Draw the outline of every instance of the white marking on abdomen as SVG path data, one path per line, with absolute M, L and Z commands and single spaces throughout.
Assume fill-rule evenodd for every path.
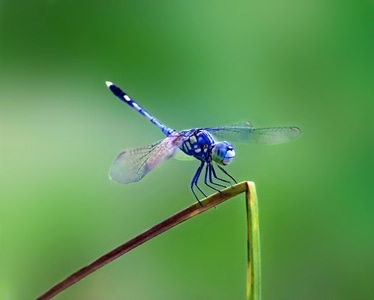
M 154 119 L 156 119 L 152 116 L 147 112 L 143 110 L 142 112 L 144 116 L 150 120 Z M 140 110 L 140 109 L 141 108 L 137 109 Z
M 137 104 L 135 103 L 137 102 L 133 102 L 132 104 L 134 108 L 138 110 L 139 112 L 142 108 Z M 129 99 L 131 100 L 130 97 Z
M 131 98 L 126 94 L 124 96 L 123 94 L 123 98 L 127 101 L 129 101 L 127 102 L 131 101 Z M 135 104 L 135 103 L 134 102 L 134 104 Z

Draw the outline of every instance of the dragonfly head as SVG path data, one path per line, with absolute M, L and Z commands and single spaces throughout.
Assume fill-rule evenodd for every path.
M 215 143 L 212 149 L 212 160 L 219 164 L 224 165 L 228 165 L 232 160 L 235 156 L 235 151 L 233 147 L 229 142 L 225 141 L 221 142 L 219 142 Z

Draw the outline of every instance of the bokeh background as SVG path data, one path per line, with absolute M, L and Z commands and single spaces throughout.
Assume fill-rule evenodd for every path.
M 104 83 L 107 79 L 119 85 L 160 120 L 177 129 L 225 125 L 246 120 L 259 127 L 296 125 L 302 129 L 301 137 L 291 142 L 275 146 L 253 145 L 236 145 L 237 159 L 226 169 L 240 181 L 249 180 L 256 182 L 259 198 L 262 241 L 263 299 L 374 299 L 373 176 L 373 52 L 373 2 L 348 0 L 262 1 L 36 1 L 1 1 L 0 7 L 0 299 L 32 299 L 66 276 L 111 249 L 194 202 L 188 186 L 199 162 L 169 161 L 136 184 L 122 185 L 109 181 L 107 174 L 114 157 L 122 150 L 152 143 L 162 138 L 160 132 L 139 115 L 110 94 Z M 245 209 L 242 195 L 163 234 L 96 272 L 60 295 L 55 299 L 244 299 L 246 270 Z

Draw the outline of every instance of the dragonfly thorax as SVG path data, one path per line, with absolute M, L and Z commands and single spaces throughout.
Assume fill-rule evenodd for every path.
M 212 152 L 211 151 L 212 160 L 219 164 L 223 165 L 227 165 L 232 161 L 235 156 L 235 151 L 233 147 L 229 142 L 225 141 L 221 142 L 218 142 L 213 145 Z
M 185 138 L 183 142 L 179 148 L 186 154 L 192 156 L 201 161 L 208 162 L 212 161 L 211 153 L 214 146 L 216 142 L 212 135 L 207 131 L 203 129 L 193 129 L 189 130 L 185 130 L 180 132 Z
M 180 147 L 181 150 L 188 155 L 192 156 L 201 161 L 205 162 L 209 162 L 213 161 L 221 165 L 226 165 L 230 163 L 235 156 L 235 151 L 233 147 L 229 142 L 225 141 L 221 142 L 217 142 L 211 134 L 207 131 L 203 129 L 193 129 L 180 132 L 185 136 L 185 139 Z

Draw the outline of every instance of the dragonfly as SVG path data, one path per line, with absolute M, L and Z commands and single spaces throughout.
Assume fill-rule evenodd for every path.
M 299 127 L 280 127 L 258 128 L 251 127 L 249 121 L 227 126 L 204 128 L 195 128 L 178 131 L 165 125 L 149 113 L 112 82 L 106 81 L 106 85 L 113 94 L 138 112 L 158 128 L 164 134 L 164 138 L 150 145 L 122 151 L 115 159 L 110 169 L 109 175 L 110 179 L 116 182 L 124 184 L 137 182 L 159 165 L 174 156 L 180 156 L 181 151 L 186 156 L 201 162 L 195 173 L 190 184 L 190 188 L 197 202 L 201 205 L 197 192 L 198 190 L 203 196 L 208 197 L 199 184 L 199 179 L 202 173 L 205 186 L 219 193 L 223 188 L 238 182 L 223 168 L 231 163 L 235 156 L 235 150 L 233 146 L 229 141 L 245 143 L 274 144 L 285 142 L 297 137 L 300 133 Z M 217 174 L 216 167 L 226 176 L 224 180 Z

